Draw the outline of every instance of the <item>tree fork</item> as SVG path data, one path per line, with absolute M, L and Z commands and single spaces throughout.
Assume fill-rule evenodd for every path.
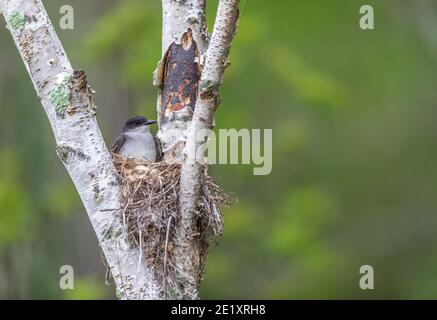
M 0 8 L 51 125 L 57 144 L 56 151 L 72 179 L 85 207 L 114 280 L 118 297 L 122 299 L 163 299 L 161 289 L 156 277 L 148 267 L 139 251 L 130 245 L 122 219 L 121 190 L 115 168 L 98 126 L 95 116 L 96 112 L 92 99 L 92 91 L 87 83 L 85 72 L 78 70 L 74 71 L 40 0 L 0 0 Z M 178 278 L 178 299 L 198 299 L 198 288 L 205 258 L 199 256 L 199 239 L 196 233 L 195 216 L 201 178 L 201 168 L 190 150 L 204 147 L 205 141 L 198 142 L 195 138 L 199 129 L 212 127 L 214 111 L 218 103 L 218 90 L 227 61 L 231 41 L 235 33 L 238 17 L 238 0 L 220 0 L 214 29 L 210 42 L 205 23 L 205 0 L 162 0 L 163 12 L 163 58 L 154 75 L 154 83 L 159 89 L 157 108 L 160 126 L 158 135 L 164 145 L 165 161 L 178 160 L 182 163 L 180 206 L 180 218 L 176 221 L 174 254 Z

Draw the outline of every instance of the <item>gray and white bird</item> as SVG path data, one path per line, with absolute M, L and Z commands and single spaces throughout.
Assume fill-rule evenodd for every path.
M 156 123 L 156 120 L 149 120 L 142 116 L 136 116 L 127 120 L 124 125 L 120 134 L 115 141 L 111 149 L 111 152 L 127 157 L 154 162 L 158 161 L 161 157 L 161 152 L 160 143 L 158 139 L 151 134 L 149 125 Z

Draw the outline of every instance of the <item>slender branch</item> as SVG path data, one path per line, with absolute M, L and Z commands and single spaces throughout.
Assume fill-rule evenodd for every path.
M 123 227 L 121 216 L 120 190 L 116 172 L 95 118 L 95 107 L 92 101 L 91 90 L 87 83 L 85 73 L 73 69 L 40 0 L 0 0 L 0 8 L 32 81 L 36 91 L 50 122 L 57 144 L 57 153 L 70 175 L 86 209 L 112 274 L 119 297 L 125 299 L 159 299 L 159 292 L 157 282 L 143 260 L 138 270 L 139 253 L 137 249 L 132 249 L 128 243 L 126 231 Z
M 196 139 L 196 135 L 204 129 L 211 129 L 213 125 L 213 119 L 214 113 L 219 103 L 219 87 L 222 83 L 223 74 L 226 68 L 229 64 L 228 57 L 231 42 L 235 35 L 237 27 L 239 15 L 238 5 L 240 0 L 220 0 L 213 32 L 208 49 L 206 53 L 206 59 L 203 68 L 199 86 L 199 95 L 195 106 L 195 110 L 191 124 L 188 130 L 187 136 L 191 138 L 187 140 L 186 153 L 186 164 L 192 164 L 196 163 L 196 153 L 199 154 L 199 147 L 205 146 L 206 142 L 204 139 Z

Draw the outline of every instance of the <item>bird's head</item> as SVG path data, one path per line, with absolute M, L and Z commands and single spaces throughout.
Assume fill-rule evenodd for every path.
M 149 125 L 156 123 L 156 121 L 154 120 L 149 120 L 146 118 L 142 116 L 136 116 L 131 118 L 126 121 L 124 126 L 123 127 L 123 132 L 142 131 L 148 131 L 149 129 Z

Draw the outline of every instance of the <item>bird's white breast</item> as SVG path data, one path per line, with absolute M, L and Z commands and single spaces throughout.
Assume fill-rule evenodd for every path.
M 124 156 L 130 157 L 143 160 L 147 160 L 152 162 L 156 162 L 156 147 L 154 138 L 152 134 L 147 130 L 141 131 L 133 131 L 124 133 L 126 140 L 122 146 L 119 153 Z

